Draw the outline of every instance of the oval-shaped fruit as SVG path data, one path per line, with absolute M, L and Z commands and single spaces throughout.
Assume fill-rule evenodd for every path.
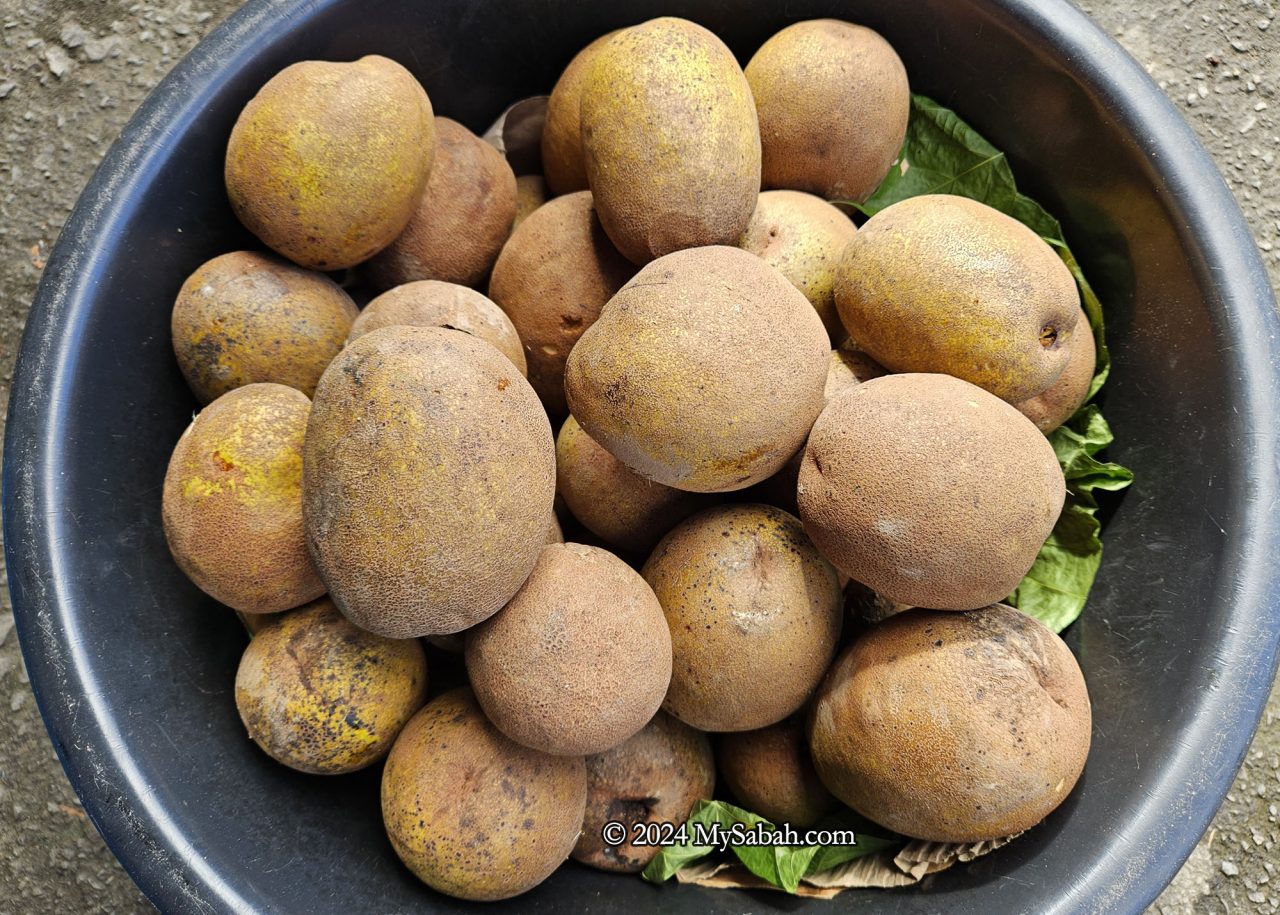
M 301 493 L 303 443 L 311 405 L 304 393 L 278 384 L 250 384 L 223 395 L 203 410 L 179 440 L 170 459 L 163 486 L 163 524 L 169 547 L 181 570 L 208 595 L 238 611 L 251 614 L 280 612 L 320 597 L 326 590 L 308 554 L 303 528 Z
M 566 393 L 571 412 L 592 438 L 641 475 L 669 486 L 701 493 L 742 489 L 776 472 L 801 445 L 821 406 L 829 349 L 828 338 L 813 307 L 778 271 L 743 250 L 718 246 L 676 252 L 646 266 L 618 292 L 575 346 L 566 365 Z
M 908 120 L 910 97 L 906 70 L 892 47 L 874 30 L 837 20 L 825 19 L 795 23 L 780 31 L 763 44 L 744 69 L 757 107 L 763 151 L 763 186 L 804 190 L 825 198 L 864 201 L 879 186 L 902 147 Z
M 522 175 L 517 177 L 516 211 L 512 227 L 512 233 L 530 215 L 538 208 L 547 202 L 550 197 L 545 179 L 542 175 Z
M 396 854 L 416 876 L 437 891 L 462 899 L 494 901 L 524 893 L 546 879 L 570 854 L 581 830 L 587 793 L 586 768 L 581 758 L 551 756 L 522 746 L 508 739 L 486 719 L 469 688 L 459 688 L 435 698 L 411 720 L 395 743 L 383 772 L 381 793 L 384 824 Z
M 821 318 L 833 345 L 838 345 L 848 336 L 835 307 L 834 293 L 836 273 L 845 248 L 857 232 L 854 224 L 844 213 L 820 198 L 798 191 L 777 190 L 761 193 L 747 228 L 738 245 L 777 269 L 805 295 Z
M 185 281 L 176 299 L 171 318 L 172 343 L 180 367 L 192 391 L 202 403 L 208 403 L 235 388 L 251 383 L 270 382 L 288 385 L 310 396 L 322 372 L 339 352 L 358 312 L 347 293 L 324 274 L 303 270 L 277 257 L 241 250 L 219 256 L 203 264 Z
M 914 606 L 958 610 L 976 609 L 1008 596 L 1026 574 L 1060 514 L 1065 496 L 1065 481 L 1052 447 L 1034 425 L 1010 405 L 973 385 L 945 375 L 903 374 L 873 379 L 848 389 L 830 401 L 812 429 L 802 462 L 798 486 L 799 514 L 818 549 L 844 573 L 892 600 Z
M 321 377 L 306 434 L 303 499 L 308 546 L 336 604 L 358 626 L 392 638 L 446 634 L 466 629 L 493 614 L 513 596 L 534 566 L 548 533 L 554 495 L 554 444 L 549 424 L 532 389 L 507 358 L 489 344 L 457 330 L 394 325 L 368 333 L 349 344 Z
M 787 823 L 801 829 L 814 827 L 835 806 L 835 800 L 820 780 L 811 760 L 802 718 L 795 716 L 763 729 L 722 735 L 717 742 L 716 757 L 727 784 L 741 806 L 776 824 Z
M 671 683 L 663 709 L 694 727 L 709 731 L 744 731 L 772 725 L 798 710 L 815 690 L 836 650 L 842 623 L 842 599 L 836 571 L 816 550 L 797 519 L 772 505 L 722 505 L 692 516 L 662 539 L 642 570 L 662 605 L 670 628 L 674 658 Z
M 529 380 L 551 415 L 559 418 L 567 413 L 564 390 L 565 362 L 581 334 L 596 320 L 607 301 L 635 274 L 636 268 L 617 251 L 604 232 L 595 213 L 589 191 L 560 196 L 544 205 L 514 232 L 497 259 L 489 286 L 489 294 L 511 319 L 523 343 L 527 359 Z
M 835 663 L 817 695 L 810 722 L 810 741 L 815 767 L 829 790 L 855 810 L 885 827 L 915 838 L 944 842 L 977 842 L 1013 835 L 1039 823 L 1070 793 L 1084 767 L 1091 739 L 1091 710 L 1084 679 L 1073 655 L 1060 638 L 1038 622 L 1008 606 L 998 605 L 963 613 L 911 610 L 893 616 L 863 634 Z
M 231 133 L 225 161 L 225 182 L 232 207 L 243 224 L 269 246 L 300 265 L 318 270 L 337 270 L 359 264 L 390 244 L 407 225 L 432 170 L 436 143 L 431 106 L 425 91 L 405 68 L 384 57 L 373 55 L 348 63 L 306 61 L 290 65 L 266 83 L 241 113 Z
M 687 20 L 663 17 L 618 32 L 598 50 L 583 76 L 580 105 L 581 135 L 587 177 L 604 228 L 619 250 L 638 265 L 688 247 L 735 243 L 747 226 L 760 186 L 760 141 L 755 108 L 747 81 L 729 49 L 713 33 Z
M 586 757 L 588 792 L 582 833 L 572 853 L 574 860 L 607 871 L 633 873 L 642 870 L 659 850 L 658 845 L 631 845 L 635 824 L 684 824 L 698 800 L 711 799 L 715 784 L 714 761 L 709 737 L 660 711 L 649 724 L 626 742 L 609 751 Z M 606 822 L 621 822 L 627 827 L 626 840 L 620 844 L 605 842 L 603 832 Z
M 1046 435 L 1060 426 L 1076 412 L 1087 398 L 1096 368 L 1096 344 L 1086 316 L 1081 308 L 1071 339 L 1067 343 L 1068 357 L 1066 366 L 1059 378 L 1043 393 L 1014 405 L 1018 410 L 1030 419 Z
M 631 737 L 651 719 L 661 705 L 671 678 L 671 641 L 661 605 L 642 577 L 623 561 L 599 548 L 573 543 L 547 546 L 523 586 L 502 611 L 467 633 L 465 654 L 469 678 L 484 712 L 504 734 L 522 744 L 556 755 L 580 756 L 609 750 Z
M 557 80 L 547 101 L 546 118 L 541 138 L 542 163 L 548 186 L 554 195 L 564 195 L 589 188 L 582 148 L 580 107 L 583 81 L 588 68 L 603 45 L 618 32 L 614 31 L 594 40 L 575 55 Z
M 1014 404 L 1046 390 L 1062 374 L 1069 356 L 1069 343 L 1080 312 L 1079 293 L 1070 272 L 1049 246 L 1025 225 L 986 205 L 955 195 L 928 195 L 909 198 L 880 211 L 865 224 L 845 250 L 836 285 L 836 302 L 842 321 L 861 348 L 892 372 L 948 373 L 975 384 Z
M 357 771 L 385 757 L 402 727 L 424 703 L 427 687 L 427 664 L 421 643 L 416 640 L 391 640 L 360 630 L 344 618 L 327 598 L 274 618 L 257 632 L 244 651 L 236 674 L 235 695 L 237 708 L 251 738 L 272 758 L 296 770 L 316 774 L 339 774 Z
M 709 503 L 707 497 L 666 486 L 641 477 L 589 437 L 571 415 L 563 425 L 557 439 L 557 491 L 571 512 L 588 530 L 620 549 L 630 553 L 645 554 L 676 524 Z
M 523 376 L 526 372 L 526 362 L 520 338 L 512 322 L 496 304 L 478 291 L 457 284 L 425 279 L 398 286 L 372 299 L 355 320 L 350 331 L 350 341 L 381 327 L 404 325 L 449 328 L 467 333 L 491 344 L 510 360 Z
M 511 230 L 516 211 L 517 184 L 512 168 L 500 152 L 462 125 L 448 118 L 436 117 L 434 127 L 438 143 L 434 168 L 403 232 L 368 264 L 368 274 L 376 288 L 385 289 L 419 280 L 436 280 L 474 287 L 485 279 Z

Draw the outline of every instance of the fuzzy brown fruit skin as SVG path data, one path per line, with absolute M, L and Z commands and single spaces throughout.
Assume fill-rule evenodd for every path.
M 864 201 L 881 183 L 902 146 L 908 121 L 910 98 L 906 69 L 891 46 L 874 30 L 837 20 L 825 19 L 798 22 L 778 32 L 761 46 L 744 69 L 758 112 L 763 152 L 763 185 L 767 188 L 788 188 L 810 192 L 827 199 Z
M 506 356 L 523 376 L 528 372 L 520 336 L 504 312 L 486 296 L 468 287 L 434 280 L 407 283 L 389 290 L 370 301 L 355 320 L 350 330 L 349 342 L 382 327 L 401 325 L 450 328 L 467 333 L 491 344 Z
M 431 105 L 424 90 L 406 69 L 385 57 L 371 55 L 349 63 L 306 61 L 289 66 L 267 82 L 243 110 L 233 128 L 226 153 L 225 179 L 231 204 L 241 222 L 270 247 L 301 266 L 328 271 L 356 266 L 387 246 L 405 229 L 432 171 L 436 145 Z
M 470 689 L 464 687 L 445 693 L 429 703 L 405 727 L 392 750 L 383 773 L 381 793 L 384 824 L 396 854 L 417 877 L 434 889 L 457 898 L 486 901 L 510 898 L 541 884 L 570 854 L 581 830 L 587 791 L 586 768 L 581 758 L 551 756 L 510 741 L 486 719 Z
M 566 363 L 565 387 L 570 410 L 591 437 L 641 475 L 666 485 L 695 492 L 722 492 L 745 488 L 775 473 L 801 445 L 821 407 L 829 350 L 827 335 L 816 312 L 800 292 L 777 271 L 753 255 L 736 248 L 716 246 L 677 252 L 647 265 L 611 299 L 599 318 L 581 337 Z
M 581 756 L 608 750 L 630 738 L 650 720 L 661 705 L 671 678 L 671 639 L 661 605 L 644 579 L 622 560 L 599 548 L 572 543 L 547 546 L 523 586 L 500 613 L 467 632 L 465 652 L 468 676 L 487 717 L 511 740 L 554 755 Z
M 256 633 L 241 658 L 236 677 L 236 706 L 251 738 L 272 758 L 291 768 L 314 774 L 342 774 L 359 770 L 385 757 L 402 727 L 425 702 L 428 672 L 424 651 L 418 640 L 391 640 L 362 631 L 345 619 L 329 599 L 324 598 L 274 618 Z
M 297 267 L 280 258 L 242 250 L 218 256 L 198 267 L 184 283 L 177 297 L 170 320 L 174 352 L 186 380 L 199 401 L 205 405 L 228 391 L 251 383 L 270 382 L 293 387 L 310 397 L 321 374 L 340 350 L 358 312 L 352 298 L 327 276 Z
M 367 334 L 349 344 L 320 379 L 306 435 L 303 481 L 303 504 L 308 546 L 336 604 L 359 627 L 393 638 L 448 634 L 466 629 L 495 613 L 514 595 L 534 565 L 546 539 L 554 496 L 554 444 L 549 424 L 532 389 L 507 358 L 486 342 L 456 330 L 394 325 Z
M 1069 354 L 1068 345 L 1080 312 L 1080 299 L 1074 279 L 1061 259 L 1030 228 L 991 207 L 959 196 L 924 195 L 894 203 L 869 219 L 845 250 L 836 285 L 836 302 L 842 321 L 861 348 L 892 372 L 949 373 L 979 386 L 1013 404 L 1034 396 L 1053 384 L 1065 368 Z
M 512 233 L 531 214 L 550 199 L 548 188 L 545 178 L 541 175 L 522 175 L 517 177 L 516 211 L 512 227 Z
M 1016 408 L 1027 417 L 1046 435 L 1060 426 L 1075 413 L 1087 398 L 1096 368 L 1096 344 L 1086 316 L 1081 308 L 1072 338 L 1067 344 L 1069 352 L 1066 366 L 1059 378 L 1041 394 L 1016 404 Z
M 583 75 L 580 104 L 581 134 L 586 173 L 605 231 L 624 255 L 639 265 L 687 247 L 735 243 L 746 228 L 760 188 L 760 140 L 755 107 L 747 81 L 729 49 L 712 32 L 686 20 L 664 16 L 621 31 L 599 49 Z
M 671 633 L 674 660 L 671 683 L 663 709 L 690 725 L 705 731 L 745 731 L 769 726 L 796 712 L 815 690 L 836 650 L 842 625 L 843 608 L 836 570 L 813 548 L 798 519 L 773 506 L 747 504 L 715 506 L 688 519 L 663 538 L 641 570 L 662 605 Z
M 301 495 L 303 441 L 310 410 L 308 397 L 295 389 L 275 384 L 251 384 L 226 393 L 203 410 L 179 439 L 170 460 L 163 484 L 162 511 L 164 528 L 170 551 L 181 569 L 204 592 L 232 609 L 248 614 L 277 613 L 321 597 L 326 589 L 308 553 L 303 526 Z
M 885 369 L 856 347 L 850 339 L 841 346 L 831 351 L 826 382 L 824 388 L 824 405 L 840 392 L 859 383 L 887 374 Z M 752 493 L 756 499 L 778 507 L 793 514 L 797 513 L 798 509 L 796 492 L 804 451 L 802 446 L 788 460 L 780 470 L 756 486 Z
M 776 190 L 761 193 L 750 221 L 738 245 L 777 269 L 803 293 L 813 306 L 821 319 L 833 346 L 839 346 L 848 336 L 836 309 L 834 295 L 836 274 L 845 248 L 856 234 L 856 227 L 844 213 L 820 198 L 799 191 Z
M 436 280 L 474 287 L 484 281 L 509 234 L 516 216 L 517 190 L 515 174 L 501 153 L 456 121 L 437 116 L 434 127 L 438 143 L 435 166 L 403 232 L 368 264 L 367 273 L 372 285 L 383 290 L 418 280 Z
M 1051 445 L 1032 423 L 1009 404 L 973 385 L 945 375 L 905 374 L 884 376 L 845 390 L 830 401 L 812 429 L 802 462 L 798 485 L 799 514 L 818 549 L 842 571 L 892 601 L 919 607 L 954 610 L 973 610 L 1007 597 L 1026 574 L 1060 514 L 1065 496 L 1065 481 Z
M 655 846 L 631 845 L 633 823 L 684 823 L 698 800 L 711 799 L 715 785 L 715 769 L 711 743 L 707 735 L 660 711 L 639 733 L 612 750 L 587 757 L 588 794 L 582 833 L 572 853 L 574 860 L 605 871 L 629 873 L 640 872 L 660 850 Z M 606 823 L 616 821 L 627 825 L 627 841 L 615 846 L 604 842 L 602 831 Z
M 716 757 L 727 785 L 744 808 L 776 824 L 789 823 L 798 828 L 812 828 L 835 807 L 835 799 L 821 782 L 810 758 L 803 718 L 797 716 L 759 730 L 721 735 L 717 740 Z
M 676 524 L 710 503 L 705 496 L 665 486 L 642 477 L 621 462 L 587 435 L 571 415 L 563 425 L 557 438 L 557 490 L 574 517 L 593 533 L 619 549 L 634 554 L 645 554 Z
M 618 252 L 600 225 L 589 192 L 585 191 L 550 200 L 514 232 L 495 263 L 488 295 L 504 310 L 515 326 L 524 345 L 530 381 L 550 415 L 558 419 L 568 413 L 564 390 L 565 360 L 582 334 L 598 317 L 605 304 L 636 272 L 635 266 Z
M 1037 621 L 1008 606 L 998 605 L 963 613 L 911 610 L 895 615 L 869 630 L 850 646 L 832 668 L 815 701 L 810 722 L 810 742 L 816 768 L 828 788 L 854 810 L 895 831 L 928 841 L 975 842 L 1012 835 L 1038 824 L 1070 793 L 1083 769 L 1091 740 L 1091 709 L 1085 683 L 1076 660 L 1062 640 Z
M 614 31 L 597 38 L 576 54 L 557 80 L 548 99 L 545 122 L 541 139 L 541 155 L 547 186 L 555 197 L 585 190 L 589 187 L 582 147 L 580 106 L 583 82 L 588 69 L 600 50 L 618 31 Z

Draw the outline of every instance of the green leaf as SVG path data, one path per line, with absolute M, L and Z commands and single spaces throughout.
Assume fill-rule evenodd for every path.
M 855 829 L 858 843 L 852 846 L 749 844 L 731 844 L 730 851 L 754 875 L 790 893 L 796 892 L 799 882 L 806 874 L 821 872 L 858 857 L 902 845 L 902 839 L 866 834 L 861 826 L 865 822 L 850 812 L 848 816 L 826 822 L 820 828 Z M 694 844 L 694 826 L 716 824 L 728 830 L 736 825 L 748 830 L 759 828 L 771 833 L 777 830 L 776 826 L 758 815 L 722 801 L 702 800 L 696 805 L 687 822 L 689 829 L 687 844 L 662 848 L 641 875 L 652 882 L 664 882 L 681 868 L 716 851 L 713 847 Z
M 922 194 L 945 193 L 973 198 L 1025 223 L 1055 250 L 1075 280 L 1097 346 L 1097 365 L 1087 399 L 1093 399 L 1109 375 L 1110 359 L 1105 340 L 1102 306 L 1065 240 L 1060 223 L 1032 199 L 1019 192 L 1006 156 L 952 112 L 923 96 L 913 94 L 908 129 L 901 153 L 882 184 L 864 204 L 851 204 L 868 216 L 904 199 Z M 1098 461 L 1095 456 L 1112 441 L 1111 432 L 1097 405 L 1088 404 L 1050 436 L 1068 483 L 1069 495 L 1061 517 L 1030 570 L 1008 602 L 1059 631 L 1075 620 L 1083 609 L 1100 563 L 1102 547 L 1092 490 L 1119 490 L 1132 483 L 1132 472 L 1116 464 Z

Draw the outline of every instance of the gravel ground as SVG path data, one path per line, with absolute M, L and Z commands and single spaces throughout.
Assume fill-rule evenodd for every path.
M 95 165 L 144 95 L 213 25 L 239 4 L 230 0 L 144 0 L 4 0 L 0 14 L 0 407 L 7 405 L 13 362 L 25 317 L 48 250 Z M 1122 0 L 1116 3 L 1086 2 L 1082 6 L 1133 53 L 1184 112 L 1214 156 L 1244 209 L 1276 285 L 1280 286 L 1280 172 L 1276 160 L 1280 140 L 1280 20 L 1269 0 Z M 0 746 L 0 914 L 38 912 L 143 912 L 151 910 L 85 817 L 57 762 L 31 696 L 12 628 L 11 605 L 6 591 L 0 609 L 0 708 L 7 737 Z M 1245 764 L 1212 827 L 1183 870 L 1151 910 L 1163 913 L 1273 913 L 1280 909 L 1280 826 L 1280 692 L 1275 692 Z

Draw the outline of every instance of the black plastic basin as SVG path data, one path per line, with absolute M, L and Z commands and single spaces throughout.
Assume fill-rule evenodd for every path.
M 1115 366 L 1105 405 L 1118 439 L 1112 453 L 1138 474 L 1106 531 L 1106 553 L 1092 602 L 1068 637 L 1086 672 L 1096 715 L 1093 750 L 1082 781 L 1060 811 L 1008 848 L 904 891 L 853 891 L 813 909 L 868 912 L 1139 912 L 1171 878 L 1209 822 L 1246 750 L 1274 675 L 1280 626 L 1277 408 L 1280 391 L 1280 320 L 1252 239 L 1223 181 L 1185 123 L 1135 62 L 1073 7 L 1057 0 L 829 0 L 584 3 L 559 0 L 283 0 L 251 3 L 200 44 L 139 110 L 85 192 L 52 255 L 26 330 L 10 407 L 4 469 L 4 532 L 17 623 L 33 686 L 56 748 L 91 817 L 135 880 L 165 912 L 398 912 L 474 908 L 434 895 L 399 866 L 380 828 L 376 772 L 329 780 L 297 775 L 271 762 L 248 741 L 233 706 L 232 677 L 245 637 L 234 617 L 200 594 L 168 558 L 160 521 L 160 486 L 170 449 L 195 409 L 169 349 L 169 309 L 184 276 L 206 258 L 252 242 L 233 220 L 220 180 L 226 138 L 238 111 L 268 77 L 294 60 L 384 54 L 405 63 L 424 83 L 437 110 L 481 131 L 511 100 L 547 90 L 572 53 L 603 31 L 665 13 L 689 17 L 719 32 L 744 61 L 766 37 L 790 20 L 834 15 L 878 28 L 903 55 L 914 87 L 955 108 L 1010 156 L 1022 187 L 1058 216 L 1106 306 Z M 789 911 L 804 904 L 784 896 L 655 886 L 569 864 L 535 891 L 491 911 Z

